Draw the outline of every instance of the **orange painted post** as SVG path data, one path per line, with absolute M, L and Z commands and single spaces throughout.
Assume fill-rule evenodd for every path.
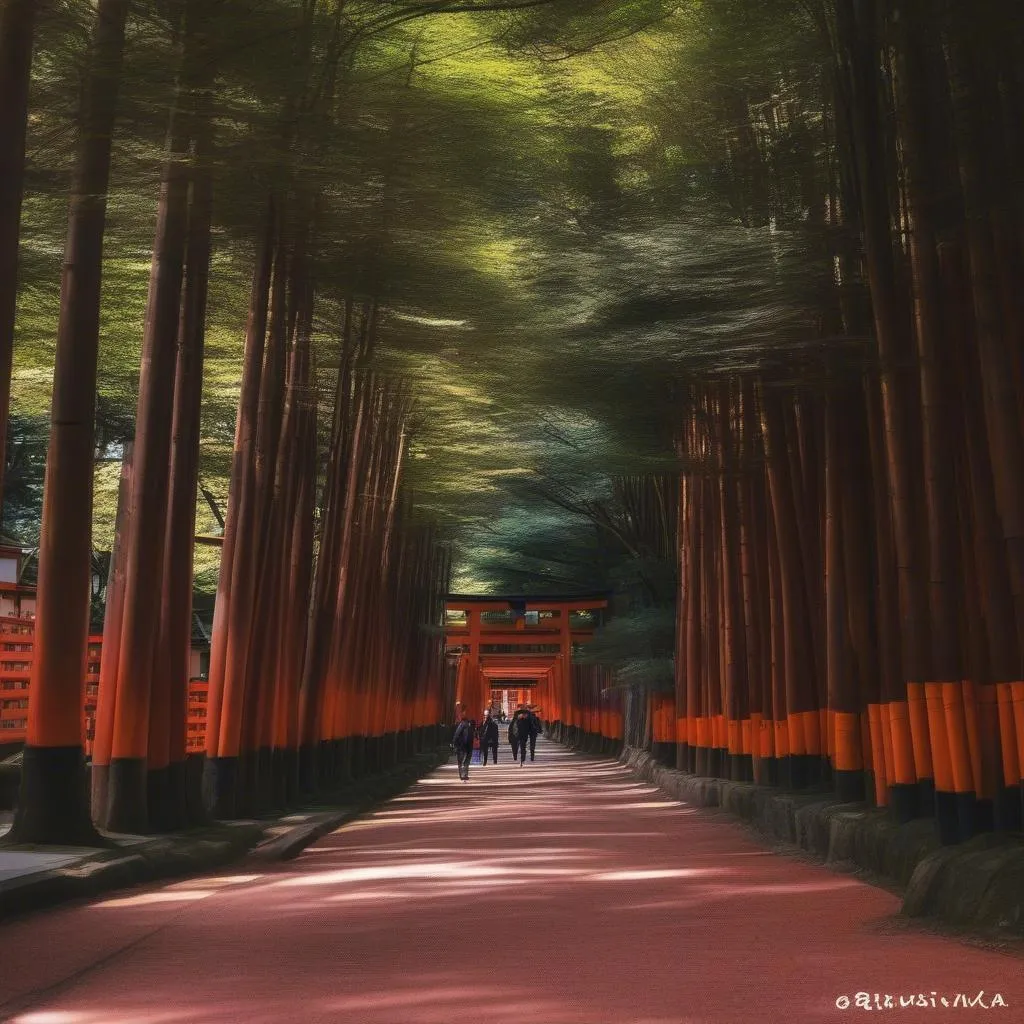
M 458 699 L 471 708 L 475 707 L 478 702 L 479 685 L 478 670 L 481 640 L 482 613 L 475 608 L 467 608 L 466 613 L 469 634 L 468 639 L 463 657 L 466 662 L 464 673 L 461 678 L 461 684 L 458 690 Z
M 117 674 L 123 614 L 128 510 L 131 492 L 132 444 L 125 446 L 120 479 L 114 538 L 107 581 L 103 639 L 103 651 L 97 700 L 96 722 L 91 769 L 92 815 L 95 820 L 105 819 L 110 761 L 113 743 L 114 715 L 116 703 Z
M 975 777 L 971 757 L 964 689 L 962 683 L 944 682 L 941 684 L 942 702 L 953 782 L 953 791 L 957 810 L 958 838 L 967 839 L 975 833 L 974 815 L 978 781 Z
M 944 708 L 943 683 L 925 683 L 926 706 L 928 717 L 937 806 L 937 817 L 941 829 L 943 821 L 956 821 L 956 789 Z M 955 837 L 952 833 L 944 837 L 949 840 Z
M 875 798 L 876 806 L 886 806 L 888 802 L 888 785 L 887 764 L 884 754 L 882 712 L 882 704 L 869 704 L 867 710 L 870 732 L 870 743 L 875 790 Z
M 200 447 L 203 375 L 210 268 L 214 188 L 210 157 L 214 143 L 212 127 L 210 78 L 213 74 L 202 28 L 201 3 L 194 3 L 188 12 L 199 19 L 196 46 L 199 68 L 194 97 L 189 98 L 193 106 L 191 186 L 183 286 L 175 372 L 175 406 L 172 422 L 171 490 L 168 501 L 168 534 L 165 544 L 165 586 L 158 651 L 168 651 L 168 822 L 178 827 L 187 822 L 200 823 L 206 820 L 202 791 L 203 758 L 190 751 L 188 734 L 194 538 Z
M 894 752 L 892 739 L 893 735 L 890 723 L 890 703 L 881 703 L 879 709 L 881 751 L 884 763 L 885 773 L 891 791 L 892 783 L 895 776 Z
M 99 840 L 91 822 L 84 775 L 80 704 L 89 622 L 90 539 L 95 437 L 96 372 L 99 336 L 103 245 L 113 137 L 129 7 L 129 0 L 101 0 L 96 7 L 90 52 L 95 71 L 85 77 L 64 262 L 40 537 L 38 593 L 34 659 L 20 795 L 9 837 L 14 843 L 96 844 Z
M 1016 737 L 1016 744 L 1018 763 L 1018 780 L 1024 786 L 1024 682 L 1015 681 L 1009 684 L 1011 705 Z
M 1012 683 L 999 683 L 996 684 L 1003 785 L 1006 790 L 1016 790 L 1024 776 L 1024 764 L 1019 761 L 1019 740 L 1014 715 Z M 1024 719 L 1024 708 L 1022 708 L 1022 719 Z
M 171 582 L 164 575 L 171 494 L 171 469 L 185 487 L 194 470 L 180 450 L 172 464 L 172 427 L 176 404 L 191 416 L 202 377 L 180 378 L 177 370 L 179 343 L 193 344 L 195 335 L 183 339 L 181 315 L 189 230 L 190 173 L 187 159 L 195 130 L 195 96 L 209 73 L 199 74 L 198 36 L 201 4 L 193 0 L 183 6 L 179 80 L 171 109 L 152 256 L 139 383 L 123 620 L 105 823 L 115 831 L 134 832 L 169 829 L 181 819 L 171 810 L 170 765 L 170 675 L 160 647 L 166 591 Z M 191 530 L 185 543 L 192 547 Z
M 985 793 L 982 766 L 982 749 L 981 716 L 979 696 L 975 689 L 973 682 L 965 680 L 962 684 L 962 690 L 969 762 L 971 767 L 977 801 L 990 800 L 995 793 Z M 990 738 L 985 738 L 991 742 Z
M 563 691 L 568 698 L 568 705 L 566 709 L 566 722 L 570 729 L 571 737 L 574 743 L 580 739 L 578 734 L 580 722 L 578 711 L 573 695 L 573 680 L 571 650 L 571 637 L 568 609 L 564 607 L 558 611 L 559 619 L 559 658 L 562 668 L 564 683 Z
M 251 530 L 251 494 L 255 439 L 273 263 L 277 234 L 277 214 L 272 202 L 267 213 L 265 233 L 254 270 L 244 351 L 241 390 L 237 415 L 229 493 L 212 638 L 203 788 L 212 813 L 230 815 L 233 811 L 237 756 L 223 756 L 220 736 L 233 681 L 229 681 L 228 665 L 246 616 L 241 586 L 242 565 L 252 558 L 247 552 L 248 534 Z M 228 716 L 236 714 L 232 708 L 226 712 Z
M 913 744 L 913 756 L 916 774 L 919 781 L 923 781 L 928 788 L 934 790 L 934 772 L 932 754 L 932 741 L 930 736 L 925 686 L 921 683 L 908 683 L 907 688 L 908 699 L 907 704 L 911 736 Z
M 848 655 L 851 647 L 848 631 L 846 572 L 843 556 L 842 485 L 843 472 L 840 413 L 837 395 L 830 395 L 826 410 L 825 493 L 825 564 L 824 569 L 826 616 L 826 670 L 828 717 L 826 724 L 826 751 L 831 761 L 834 783 L 840 799 L 855 800 L 863 793 L 859 770 L 859 716 L 856 712 L 857 684 L 853 681 Z M 836 715 L 842 715 L 840 732 L 836 731 Z M 842 740 L 842 755 L 838 752 Z

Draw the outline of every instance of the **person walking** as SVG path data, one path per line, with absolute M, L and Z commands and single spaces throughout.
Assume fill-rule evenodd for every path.
M 518 751 L 519 747 L 518 738 L 518 728 L 515 716 L 510 719 L 507 735 L 509 744 L 512 750 L 512 757 L 513 763 L 518 757 Z
M 464 782 L 468 781 L 469 769 L 473 753 L 476 730 L 476 724 L 469 716 L 464 706 L 460 712 L 461 717 L 455 728 L 451 745 L 456 753 L 460 779 Z
M 527 708 L 527 712 L 529 716 L 529 750 L 531 762 L 535 760 L 535 750 L 537 738 L 541 730 L 540 719 L 532 709 Z
M 523 704 L 514 715 L 511 728 L 515 730 L 518 749 L 519 760 L 521 767 L 525 762 L 526 754 L 531 732 L 531 724 L 530 713 Z M 512 757 L 515 761 L 515 751 Z
M 491 709 L 487 708 L 483 713 L 483 719 L 479 730 L 482 765 L 486 765 L 488 761 L 488 752 L 491 752 L 493 764 L 497 764 L 497 757 L 499 741 L 499 731 L 498 724 L 491 713 Z

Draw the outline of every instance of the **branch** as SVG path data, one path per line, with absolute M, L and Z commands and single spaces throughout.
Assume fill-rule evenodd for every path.
M 211 492 L 200 482 L 200 489 L 219 525 L 222 531 L 225 529 L 225 521 L 215 498 Z
M 390 14 L 381 16 L 370 21 L 355 31 L 348 41 L 350 46 L 364 38 L 423 17 L 446 14 L 507 12 L 547 6 L 558 2 L 558 0 L 486 0 L 476 3 L 471 0 L 432 0 L 432 2 L 417 4 L 405 4 Z

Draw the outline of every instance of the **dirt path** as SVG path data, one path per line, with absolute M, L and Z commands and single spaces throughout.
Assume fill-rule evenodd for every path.
M 930 1022 L 986 1020 L 1024 1021 L 1024 965 L 1014 957 L 894 925 L 897 897 L 849 877 L 769 852 L 728 819 L 669 802 L 615 763 L 578 757 L 542 741 L 535 764 L 511 765 L 506 747 L 498 768 L 473 767 L 468 784 L 458 781 L 454 760 L 375 813 L 334 833 L 285 866 L 240 866 L 219 875 L 139 889 L 0 926 L 0 1019 L 32 1024 L 176 1024 L 350 1021 L 365 1024 L 628 1024 L 727 1024 L 861 1019 L 857 991 L 892 995 L 895 1005 L 882 1019 Z M 982 991 L 985 1007 L 998 991 L 1009 1008 L 942 1008 L 941 1000 Z M 928 1006 L 900 1010 L 898 997 L 922 994 Z M 843 995 L 854 1005 L 837 1010 Z

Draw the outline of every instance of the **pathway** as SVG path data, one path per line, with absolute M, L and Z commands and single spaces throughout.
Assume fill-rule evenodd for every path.
M 134 890 L 0 925 L 0 1019 L 26 1024 L 275 1024 L 294 1021 L 414 1024 L 716 1024 L 814 1022 L 859 1018 L 864 1011 L 836 1009 L 836 1000 L 863 990 L 900 997 L 920 993 L 937 1008 L 893 1009 L 883 1019 L 929 1022 L 1024 1019 L 1024 974 L 1019 959 L 895 923 L 896 896 L 825 868 L 771 853 L 726 818 L 669 801 L 614 762 L 583 758 L 541 741 L 536 764 L 512 765 L 504 746 L 499 767 L 473 767 L 469 783 L 460 783 L 453 760 L 377 812 L 342 828 L 283 866 L 247 865 L 206 877 Z M 942 1008 L 940 1000 L 981 991 L 985 1006 L 998 991 L 1009 1009 Z

